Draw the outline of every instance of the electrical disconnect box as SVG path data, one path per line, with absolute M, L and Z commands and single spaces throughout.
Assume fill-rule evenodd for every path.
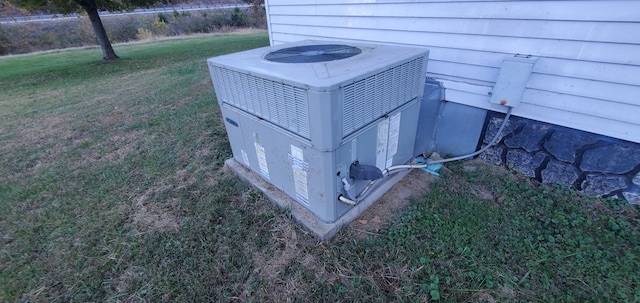
M 494 87 L 492 93 L 490 101 L 492 103 L 498 104 L 511 107 L 515 107 L 519 105 L 528 82 L 536 59 L 529 56 L 516 55 L 516 56 L 504 59 L 504 60 Z

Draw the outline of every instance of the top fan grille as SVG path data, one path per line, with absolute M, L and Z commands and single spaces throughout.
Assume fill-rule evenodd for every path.
M 300 46 L 287 48 L 272 52 L 266 55 L 265 59 L 270 61 L 282 63 L 308 63 L 332 61 L 348 58 L 360 54 L 361 50 L 359 48 L 351 46 L 335 44 L 322 44 L 320 45 L 314 45 Z

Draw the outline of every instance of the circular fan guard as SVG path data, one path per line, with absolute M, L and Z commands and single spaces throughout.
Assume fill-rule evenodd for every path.
M 272 52 L 266 55 L 265 59 L 270 61 L 282 63 L 309 63 L 331 61 L 345 59 L 360 54 L 361 50 L 356 47 L 346 45 L 330 44 L 322 45 L 310 45 L 287 48 Z

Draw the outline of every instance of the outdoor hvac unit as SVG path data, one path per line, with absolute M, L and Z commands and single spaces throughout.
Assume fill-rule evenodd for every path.
M 322 221 L 333 223 L 353 207 L 338 200 L 341 194 L 354 197 L 369 184 L 369 172 L 405 163 L 413 157 L 414 143 L 427 60 L 428 50 L 422 49 L 382 45 L 349 44 L 321 41 L 304 41 L 256 49 L 207 59 L 235 160 L 244 165 L 309 210 Z

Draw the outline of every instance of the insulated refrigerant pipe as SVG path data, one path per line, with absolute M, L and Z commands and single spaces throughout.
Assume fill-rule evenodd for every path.
M 513 108 L 509 107 L 502 123 L 492 140 L 484 147 L 477 151 L 470 154 L 460 156 L 452 158 L 430 161 L 424 164 L 412 165 L 412 164 L 392 166 L 382 171 L 383 175 L 388 176 L 391 172 L 402 169 L 427 168 L 429 165 L 445 163 L 470 158 L 482 153 L 495 144 L 500 135 L 503 131 L 511 114 Z M 367 196 L 365 195 L 377 181 L 382 179 L 378 179 L 370 182 L 358 195 L 355 199 L 350 199 L 341 194 L 339 195 L 338 199 L 343 202 L 350 205 L 355 205 Z

